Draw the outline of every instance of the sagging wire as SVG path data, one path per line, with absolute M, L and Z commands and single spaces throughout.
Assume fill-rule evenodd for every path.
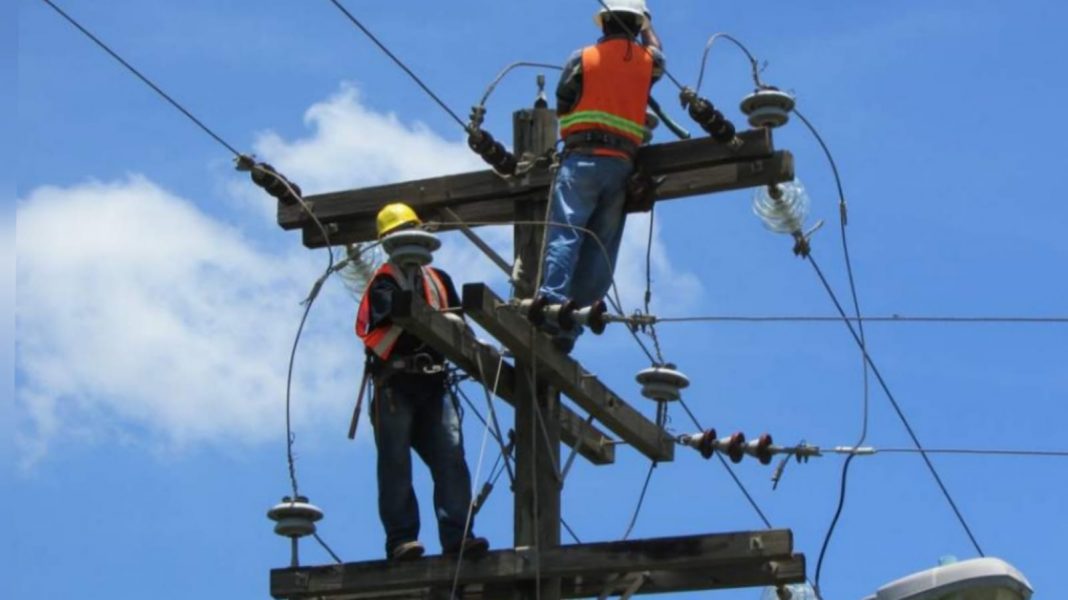
M 658 461 L 652 460 L 650 465 L 634 511 L 630 520 L 627 528 L 622 538 L 623 542 L 627 540 L 632 532 L 642 508 L 646 493 L 650 483 L 653 472 L 658 465 Z
M 402 61 L 347 9 L 337 0 L 328 0 L 336 7 L 382 51 L 400 68 L 432 99 L 455 121 L 467 132 L 467 124 L 451 109 Z
M 862 317 L 847 238 L 848 210 L 841 177 L 832 154 L 818 131 L 804 115 L 796 108 L 792 111 L 802 122 L 820 145 L 832 170 L 838 194 L 839 210 L 840 237 L 854 313 L 859 333 L 858 342 L 862 356 L 863 400 L 861 433 L 853 448 L 859 448 L 867 438 L 869 419 L 870 393 L 869 370 L 864 322 Z M 817 563 L 814 587 L 818 590 L 821 579 L 823 562 L 832 537 L 843 510 L 845 502 L 849 468 L 855 455 L 851 454 L 845 460 L 842 467 L 839 500 L 833 517 L 823 541 Z M 850 324 L 848 317 L 846 323 Z
M 632 325 L 631 328 L 637 328 L 644 332 L 648 329 L 648 334 L 653 343 L 656 356 L 653 366 L 662 366 L 666 364 L 657 334 L 655 326 L 656 319 L 652 315 L 650 311 L 650 305 L 652 297 L 652 253 L 655 219 L 655 203 L 649 212 L 649 225 L 645 258 L 645 280 L 646 286 L 643 297 L 644 303 L 644 315 L 648 320 L 648 325 Z
M 477 106 L 484 107 L 492 93 L 493 93 L 500 82 L 513 70 L 520 67 L 535 68 L 545 68 L 560 71 L 564 70 L 561 66 L 552 64 L 526 61 L 518 61 L 510 64 L 500 71 L 485 91 Z
M 699 93 L 702 85 L 709 53 L 714 43 L 719 39 L 723 39 L 731 42 L 741 50 L 749 60 L 751 68 L 753 82 L 757 89 L 765 89 L 769 87 L 760 80 L 760 74 L 767 65 L 766 61 L 761 65 L 745 45 L 731 35 L 724 32 L 720 32 L 711 36 L 707 42 L 704 49 L 698 77 L 695 87 L 695 92 Z

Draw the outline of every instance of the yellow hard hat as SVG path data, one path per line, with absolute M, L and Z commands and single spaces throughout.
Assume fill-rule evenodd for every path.
M 406 204 L 397 202 L 389 204 L 380 209 L 377 215 L 377 233 L 380 238 L 402 226 L 411 224 L 418 225 L 422 223 L 415 211 Z

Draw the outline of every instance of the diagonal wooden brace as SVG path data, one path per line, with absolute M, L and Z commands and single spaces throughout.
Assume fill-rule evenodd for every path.
M 653 460 L 664 462 L 674 460 L 674 440 L 660 427 L 633 408 L 575 361 L 552 348 L 549 338 L 543 334 L 533 332 L 532 326 L 514 307 L 508 306 L 484 284 L 468 284 L 463 287 L 463 306 L 466 313 L 513 352 L 518 359 L 530 363 L 537 362 L 537 375 L 562 392 L 626 442 Z
M 500 354 L 492 347 L 480 343 L 470 330 L 447 318 L 441 313 L 430 308 L 422 299 L 408 291 L 399 290 L 394 293 L 391 318 L 409 332 L 420 338 L 475 379 L 481 381 L 479 358 L 487 380 L 483 384 L 493 389 L 499 364 L 500 376 L 496 384 L 496 395 L 509 404 L 513 404 L 515 377 L 513 365 L 502 361 Z M 613 464 L 615 458 L 614 446 L 606 434 L 586 422 L 583 418 L 567 407 L 560 407 L 561 440 L 569 446 L 577 448 L 577 452 L 595 465 Z

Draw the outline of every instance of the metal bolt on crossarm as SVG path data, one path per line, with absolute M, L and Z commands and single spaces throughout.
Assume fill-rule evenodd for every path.
M 268 511 L 267 516 L 276 523 L 274 529 L 275 533 L 281 536 L 289 537 L 291 541 L 291 566 L 295 567 L 299 566 L 299 557 L 298 542 L 299 538 L 315 534 L 316 530 L 315 523 L 323 518 L 323 511 L 308 501 L 308 497 L 298 496 L 292 498 L 286 495 L 281 502 L 273 507 Z

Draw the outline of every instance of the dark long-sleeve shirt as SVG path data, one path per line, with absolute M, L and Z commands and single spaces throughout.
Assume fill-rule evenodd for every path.
M 372 281 L 367 292 L 370 303 L 370 329 L 392 324 L 391 317 L 393 292 L 402 289 L 391 276 L 377 276 Z M 423 352 L 427 353 L 437 361 L 444 361 L 444 356 L 426 344 L 419 338 L 405 331 L 398 339 L 394 347 L 392 356 L 401 357 Z M 432 269 L 441 280 L 446 289 L 448 307 L 452 308 L 461 307 L 461 301 L 450 276 L 441 269 Z M 421 299 L 425 299 L 424 280 L 421 272 L 416 278 L 415 291 Z M 379 373 L 382 361 L 369 350 L 372 373 Z

